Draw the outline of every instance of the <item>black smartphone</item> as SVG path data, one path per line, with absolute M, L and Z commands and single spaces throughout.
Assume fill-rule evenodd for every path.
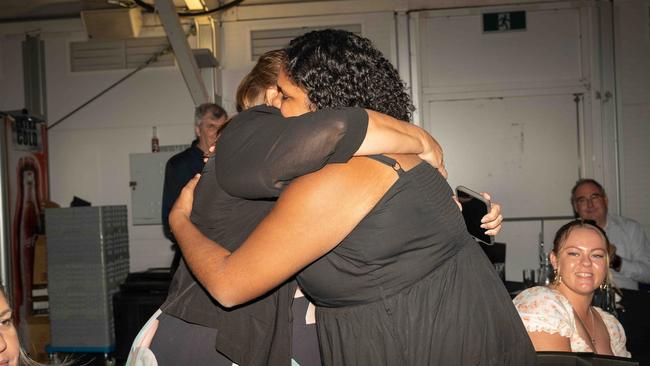
M 462 207 L 462 212 L 468 231 L 475 239 L 488 245 L 492 245 L 494 242 L 494 237 L 485 234 L 485 229 L 480 227 L 481 225 L 481 219 L 490 211 L 490 202 L 476 192 L 463 186 L 458 186 L 456 189 L 456 195 Z

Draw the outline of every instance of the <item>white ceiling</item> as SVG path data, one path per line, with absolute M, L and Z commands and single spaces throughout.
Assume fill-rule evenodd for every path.
M 0 22 L 17 21 L 39 19 L 49 19 L 78 17 L 81 10 L 99 9 L 117 7 L 116 3 L 130 3 L 130 0 L 0 0 Z M 243 5 L 255 5 L 277 3 L 306 2 L 311 0 L 245 0 Z M 231 0 L 204 0 L 205 5 L 210 9 Z M 180 9 L 185 9 L 185 4 L 184 0 L 173 0 L 174 4 Z M 143 0 L 146 2 L 152 4 L 154 0 Z
M 45 19 L 68 18 L 78 17 L 81 10 L 99 9 L 119 7 L 118 3 L 133 3 L 129 0 L 0 0 L 0 22 L 40 19 Z M 218 6 L 218 0 L 204 0 L 208 7 Z M 173 0 L 174 4 L 179 8 L 185 8 L 185 4 L 184 0 Z M 146 2 L 152 4 L 154 0 L 143 0 Z M 258 2 L 254 0 L 248 0 L 247 2 Z
M 79 17 L 81 10 L 101 9 L 118 7 L 117 3 L 130 4 L 134 0 L 0 0 L 0 23 L 66 18 L 72 18 Z M 395 0 L 395 2 L 412 9 L 456 8 L 472 6 L 482 6 L 489 5 L 527 3 L 557 1 L 555 0 Z M 342 1 L 348 0 L 244 0 L 242 6 L 269 4 L 305 2 Z M 232 0 L 203 0 L 209 10 Z M 184 0 L 172 0 L 179 10 L 186 10 Z M 143 0 L 151 5 L 155 0 Z

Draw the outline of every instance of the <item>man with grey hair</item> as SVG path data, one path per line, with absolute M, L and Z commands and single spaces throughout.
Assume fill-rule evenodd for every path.
M 194 128 L 196 137 L 189 148 L 171 157 L 166 164 L 164 185 L 163 189 L 162 212 L 163 231 L 166 237 L 173 242 L 174 256 L 171 266 L 172 274 L 177 268 L 181 255 L 169 225 L 168 218 L 170 210 L 181 191 L 188 181 L 203 169 L 203 157 L 209 153 L 210 146 L 214 144 L 221 129 L 226 124 L 228 117 L 226 111 L 219 105 L 212 103 L 204 103 L 195 108 L 195 124 Z
M 610 242 L 616 246 L 616 254 L 609 260 L 614 282 L 617 287 L 636 290 L 639 288 L 639 282 L 650 283 L 650 244 L 642 226 L 637 221 L 608 212 L 608 199 L 603 186 L 593 179 L 582 179 L 577 181 L 571 192 L 571 201 L 576 217 L 595 221 L 606 233 Z

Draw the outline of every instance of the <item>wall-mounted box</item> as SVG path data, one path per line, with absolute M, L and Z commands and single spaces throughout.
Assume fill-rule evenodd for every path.
M 81 17 L 89 39 L 117 39 L 134 38 L 139 36 L 142 26 L 142 16 L 139 7 L 127 9 L 123 8 L 113 9 L 81 10 Z
M 130 171 L 131 203 L 132 225 L 162 225 L 161 214 L 162 196 L 164 181 L 165 167 L 168 160 L 179 151 L 167 151 L 169 152 L 145 153 L 135 153 L 129 155 L 130 161 Z

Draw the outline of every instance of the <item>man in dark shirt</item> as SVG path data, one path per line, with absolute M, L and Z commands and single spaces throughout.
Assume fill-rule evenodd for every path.
M 210 146 L 214 144 L 221 128 L 226 124 L 228 116 L 225 110 L 219 105 L 212 103 L 204 103 L 195 108 L 195 133 L 197 138 L 193 141 L 190 147 L 170 158 L 166 165 L 162 205 L 162 219 L 164 235 L 173 242 L 174 258 L 171 265 L 171 273 L 174 273 L 180 260 L 181 254 L 169 226 L 168 217 L 170 211 L 181 190 L 193 176 L 202 171 L 203 167 L 203 157 L 208 154 Z

